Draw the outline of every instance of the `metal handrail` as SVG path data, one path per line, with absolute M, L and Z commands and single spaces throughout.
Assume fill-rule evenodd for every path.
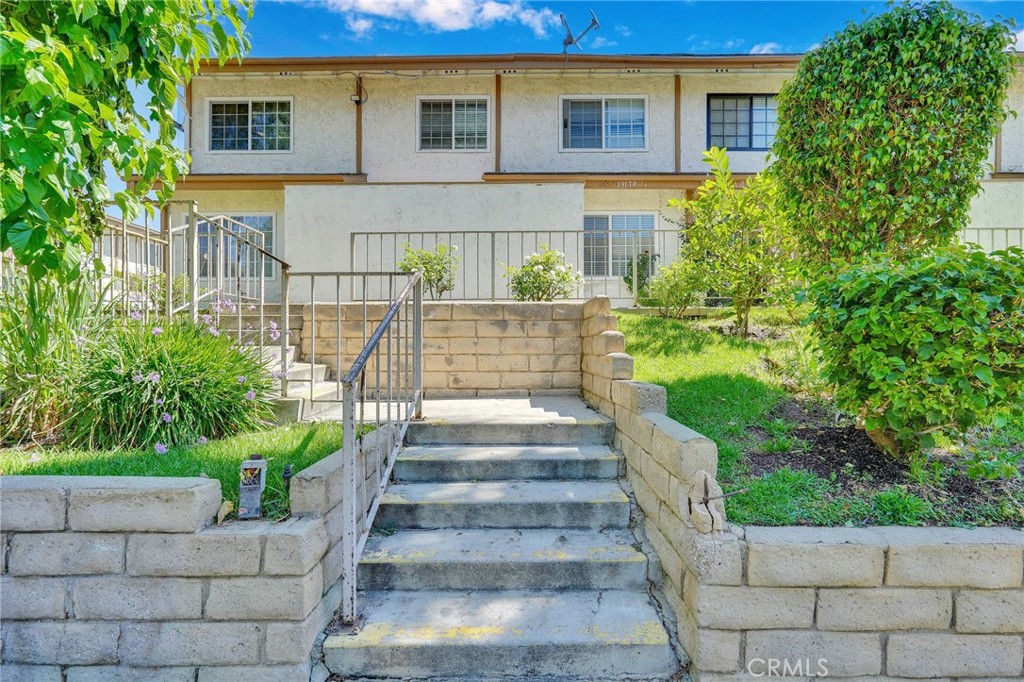
M 340 619 L 343 624 L 356 629 L 357 566 L 411 420 L 422 418 L 423 282 L 421 272 L 388 274 L 408 274 L 409 280 L 392 302 L 341 381 L 343 392 L 341 539 L 342 562 Z M 376 427 L 372 434 L 366 434 L 366 366 L 372 354 L 376 354 Z M 386 334 L 386 368 L 381 377 L 381 346 Z M 386 383 L 385 417 L 382 421 L 382 377 Z M 366 436 L 373 439 L 372 455 L 366 451 Z M 412 309 L 411 349 L 408 311 L 410 304 Z M 408 386 L 406 373 L 411 369 L 411 386 Z M 397 372 L 392 371 L 392 359 L 397 360 Z M 360 483 L 365 483 L 362 493 L 368 497 L 360 497 Z M 412 364 L 403 366 L 403 357 Z M 369 482 L 376 475 L 376 484 Z
M 355 383 L 363 371 L 370 356 L 376 348 L 390 325 L 397 315 L 401 306 L 409 299 L 417 285 L 421 282 L 422 276 L 420 272 L 415 272 L 410 275 L 409 281 L 389 308 L 382 320 L 370 337 L 365 345 L 342 380 L 343 385 L 351 386 Z M 418 419 L 422 410 L 420 405 L 416 413 Z

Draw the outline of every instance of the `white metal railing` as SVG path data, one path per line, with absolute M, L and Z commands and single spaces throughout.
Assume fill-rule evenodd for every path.
M 411 273 L 405 285 L 393 300 L 352 364 L 340 380 L 343 389 L 342 498 L 342 589 L 340 615 L 342 624 L 356 629 L 357 565 L 410 422 L 422 417 L 422 354 L 423 340 L 422 279 L 419 273 Z
M 454 246 L 460 259 L 454 289 L 446 296 L 454 300 L 506 300 L 512 297 L 504 272 L 507 266 L 520 266 L 529 256 L 546 245 L 563 253 L 567 262 L 584 274 L 584 283 L 577 293 L 578 298 L 607 295 L 619 304 L 639 304 L 643 292 L 628 282 L 634 272 L 652 276 L 658 268 L 674 261 L 682 245 L 681 231 L 675 229 L 625 230 L 538 230 L 504 231 L 466 230 L 407 232 L 368 231 L 352 233 L 350 241 L 350 266 L 352 270 L 397 270 L 407 245 L 417 249 L 434 249 L 439 243 Z
M 970 226 L 961 231 L 960 240 L 965 243 L 975 243 L 987 252 L 1009 248 L 1014 246 L 1024 248 L 1024 227 L 976 227 Z

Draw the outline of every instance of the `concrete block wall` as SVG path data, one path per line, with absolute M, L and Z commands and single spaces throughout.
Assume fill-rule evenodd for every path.
M 316 465 L 293 478 L 293 517 L 283 521 L 234 521 L 218 527 L 213 523 L 221 502 L 220 482 L 208 479 L 30 476 L 0 477 L 0 534 L 3 562 L 0 578 L 0 677 L 4 680 L 50 680 L 72 682 L 96 680 L 179 680 L 219 682 L 228 680 L 306 682 L 313 672 L 310 652 L 340 603 L 336 488 L 340 491 L 340 467 Z M 333 491 L 319 498 L 316 491 Z
M 655 554 L 650 573 L 676 622 L 678 638 L 692 662 L 691 673 L 695 682 L 748 682 L 767 677 L 805 680 L 817 676 L 886 680 L 1024 680 L 1024 532 L 1014 529 L 740 527 L 723 523 L 704 533 L 692 501 L 705 476 L 714 484 L 718 452 L 713 442 L 666 416 L 665 388 L 632 380 L 632 365 L 607 300 L 595 299 L 585 304 L 583 320 L 583 397 L 591 406 L 616 420 L 616 444 L 624 454 L 625 472 L 642 516 L 641 528 Z M 722 500 L 717 507 L 724 521 Z
M 564 394 L 578 395 L 581 385 L 581 320 L 584 306 L 583 302 L 560 301 L 528 303 L 492 302 L 424 302 L 424 343 L 423 374 L 425 397 L 519 396 Z M 387 309 L 383 304 L 368 304 L 364 320 L 362 304 L 342 304 L 339 322 L 336 304 L 306 304 L 304 311 L 301 351 L 304 359 L 318 362 L 327 364 L 333 374 L 341 364 L 342 372 L 350 366 L 364 346 L 364 327 L 368 338 Z M 371 359 L 367 376 L 368 385 L 375 381 L 376 363 Z M 396 357 L 392 362 L 393 371 L 399 370 Z M 387 367 L 382 355 L 382 369 Z

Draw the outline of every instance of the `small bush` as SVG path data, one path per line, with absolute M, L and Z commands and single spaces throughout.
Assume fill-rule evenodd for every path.
M 147 325 L 130 321 L 115 325 L 107 334 L 86 345 L 79 376 L 75 377 L 76 391 L 69 427 L 71 444 L 102 448 L 155 446 L 158 452 L 171 445 L 189 445 L 207 439 L 234 435 L 263 425 L 271 416 L 270 401 L 271 379 L 258 354 L 242 350 L 226 337 L 215 335 L 186 319 L 170 323 Z
M 626 271 L 623 280 L 631 294 L 635 294 L 638 300 L 648 297 L 649 291 L 649 283 L 655 273 L 658 254 L 654 254 L 644 251 L 636 255 L 636 287 L 634 291 L 634 264 L 631 257 L 626 263 Z
M 705 299 L 707 278 L 701 261 L 681 257 L 668 266 L 661 268 L 656 276 L 651 279 L 648 288 L 648 295 L 652 303 L 658 307 L 664 316 L 674 318 L 682 317 L 687 309 L 702 305 Z
M 406 272 L 420 272 L 425 286 L 432 300 L 438 300 L 446 293 L 453 290 L 455 286 L 455 278 L 461 258 L 456 255 L 457 245 L 438 244 L 434 251 L 413 248 L 411 244 L 406 243 L 404 257 L 398 264 L 399 269 Z
M 810 318 L 820 340 L 824 376 L 835 385 L 835 404 L 856 416 L 873 440 L 889 453 L 907 460 L 922 448 L 933 447 L 936 434 L 955 435 L 975 425 L 1004 425 L 1010 417 L 1024 410 L 1024 251 L 1013 249 L 988 255 L 973 247 L 945 247 L 900 263 L 887 256 L 846 269 L 837 276 L 817 283 L 811 291 L 815 306 Z
M 566 263 L 564 253 L 549 248 L 547 244 L 540 244 L 540 253 L 534 253 L 529 256 L 522 267 L 510 266 L 506 269 L 505 278 L 509 280 L 509 284 L 513 297 L 519 301 L 551 301 L 557 298 L 567 298 L 574 294 L 583 282 L 582 272 L 574 272 L 571 264 Z

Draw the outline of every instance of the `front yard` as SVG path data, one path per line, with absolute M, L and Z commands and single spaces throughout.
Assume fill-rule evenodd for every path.
M 824 388 L 816 383 L 813 359 L 792 340 L 794 326 L 781 311 L 762 310 L 751 320 L 758 339 L 744 340 L 721 332 L 725 319 L 682 321 L 622 313 L 618 325 L 627 337 L 627 352 L 635 357 L 636 379 L 666 386 L 669 416 L 712 438 L 719 446 L 719 480 L 726 492 L 736 492 L 726 503 L 731 521 L 742 524 L 771 525 L 1022 525 L 1024 521 L 1024 483 L 1017 469 L 1024 457 L 1024 419 L 998 429 L 973 431 L 964 443 L 942 443 L 907 470 L 883 454 L 846 416 L 836 413 Z

